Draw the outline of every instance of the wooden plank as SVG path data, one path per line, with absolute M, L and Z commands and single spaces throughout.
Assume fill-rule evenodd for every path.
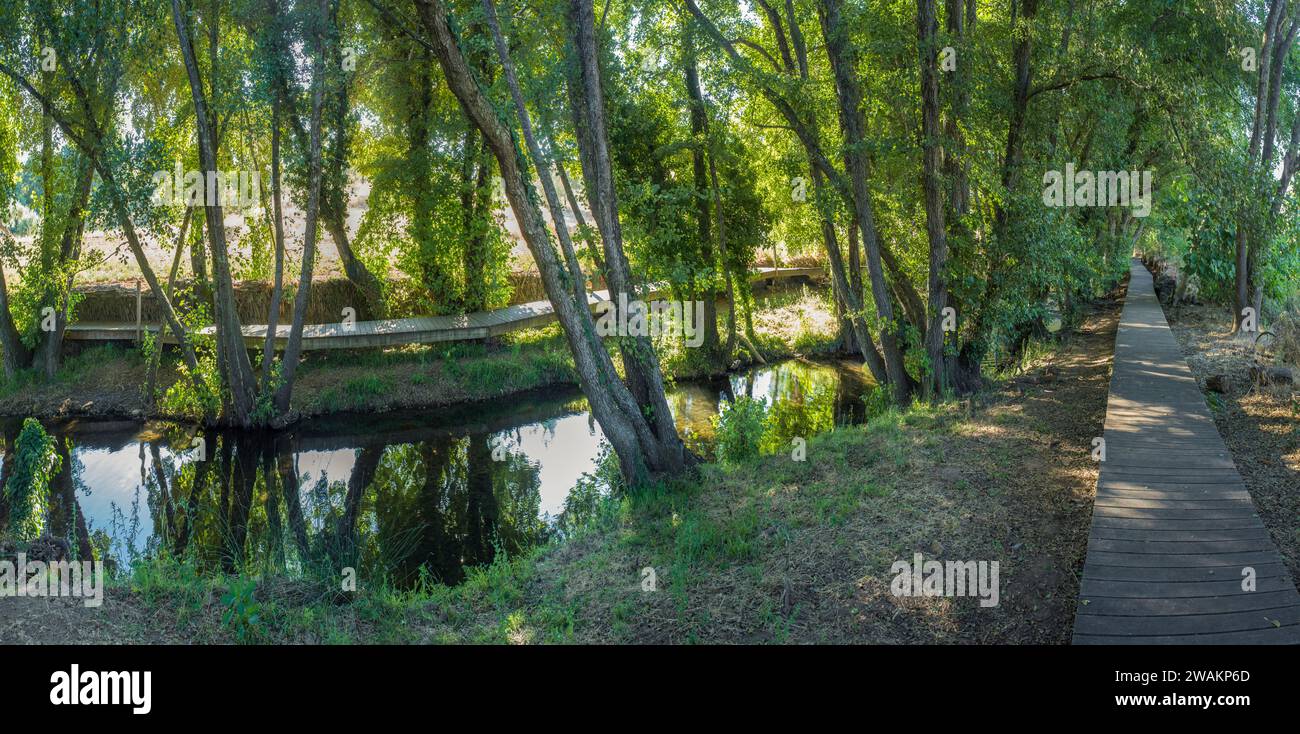
M 1099 538 L 1093 537 L 1089 543 L 1089 551 L 1155 556 L 1163 559 L 1177 556 L 1211 554 L 1231 554 L 1270 551 L 1273 547 L 1272 541 L 1268 537 L 1243 540 L 1123 540 Z
M 1176 483 L 1188 485 L 1220 485 L 1240 479 L 1240 474 L 1233 472 L 1223 472 L 1213 469 L 1178 471 L 1171 468 L 1162 469 L 1146 468 L 1134 466 L 1114 466 L 1103 468 L 1101 474 L 1107 480 L 1135 482 L 1152 481 L 1162 478 L 1167 479 L 1169 483 Z
M 1234 507 L 1210 510 L 1202 509 L 1133 508 L 1129 507 L 1094 506 L 1094 518 L 1102 517 L 1115 518 L 1137 518 L 1164 521 L 1219 519 L 1241 519 L 1257 517 L 1253 508 Z
M 1102 565 L 1153 568 L 1205 568 L 1216 567 L 1241 569 L 1248 566 L 1253 567 L 1260 565 L 1280 562 L 1280 555 L 1275 551 L 1252 551 L 1236 553 L 1164 554 L 1094 551 L 1090 549 L 1086 556 L 1086 563 L 1094 563 Z
M 1135 617 L 1159 617 L 1240 612 L 1280 608 L 1290 606 L 1300 606 L 1300 598 L 1293 587 L 1278 591 L 1261 591 L 1245 594 L 1182 598 L 1115 598 L 1101 597 L 1093 598 L 1081 596 L 1076 616 L 1091 615 Z
M 1104 497 L 1125 498 L 1146 498 L 1175 501 L 1221 499 L 1249 500 L 1250 496 L 1243 487 L 1230 488 L 1222 485 L 1187 485 L 1171 490 L 1125 486 L 1103 485 L 1097 491 L 1098 498 Z M 1194 489 L 1194 487 L 1204 487 L 1207 489 Z
M 1249 591 L 1242 589 L 1243 579 L 1226 578 L 1214 581 L 1148 580 L 1112 580 L 1086 579 L 1081 584 L 1079 595 L 1094 601 L 1100 598 L 1193 598 L 1247 595 L 1276 591 L 1295 590 L 1289 576 L 1272 576 L 1265 578 L 1255 578 L 1255 590 Z
M 1072 644 L 1104 645 L 1156 646 L 1178 646 L 1201 645 L 1236 646 L 1274 644 L 1282 644 L 1295 645 L 1300 637 L 1300 627 L 1289 626 L 1275 632 L 1270 630 L 1239 632 L 1224 634 L 1205 634 L 1162 636 L 1103 636 L 1081 635 L 1075 637 Z
M 1242 567 L 1160 568 L 1115 566 L 1093 563 L 1086 563 L 1084 569 L 1084 577 L 1090 580 L 1141 581 L 1218 581 L 1232 579 L 1239 582 L 1243 578 Z M 1289 577 L 1289 571 L 1281 561 L 1274 563 L 1268 563 L 1251 566 L 1255 571 L 1257 579 L 1278 576 Z
M 1200 510 L 1208 510 L 1215 511 L 1240 509 L 1246 511 L 1254 511 L 1249 499 L 1243 500 L 1238 499 L 1180 500 L 1164 500 L 1144 498 L 1110 497 L 1099 497 L 1096 503 L 1096 507 L 1166 509 L 1183 511 Z
M 1300 607 L 1283 607 L 1278 609 L 1218 614 L 1192 615 L 1158 618 L 1131 617 L 1116 621 L 1107 616 L 1083 615 L 1077 618 L 1073 634 L 1100 638 L 1096 642 L 1110 638 L 1109 644 L 1137 643 L 1131 637 L 1154 638 L 1178 637 L 1169 644 L 1187 644 L 1196 642 L 1185 637 L 1261 630 L 1266 631 L 1280 627 L 1288 627 L 1300 624 Z M 1123 624 L 1123 635 L 1117 634 L 1116 625 Z M 1142 644 L 1153 644 L 1146 640 L 1141 640 Z
M 1092 528 L 1157 529 L 1162 529 L 1173 532 L 1191 530 L 1218 530 L 1248 528 L 1264 528 L 1262 522 L 1253 514 L 1247 517 L 1227 519 L 1223 518 L 1209 518 L 1197 517 L 1189 519 L 1177 520 L 1163 518 L 1155 519 L 1124 517 L 1112 517 L 1094 516 Z
M 1130 529 L 1103 527 L 1093 527 L 1089 538 L 1112 540 L 1150 541 L 1165 541 L 1170 542 L 1187 541 L 1252 540 L 1261 539 L 1266 540 L 1270 537 L 1264 527 L 1250 528 L 1212 530 L 1208 529 L 1182 530 L 1156 529 Z
M 1300 644 L 1300 626 L 1292 625 L 1278 629 L 1255 630 L 1218 634 L 1176 635 L 1166 636 L 1100 636 L 1080 635 L 1075 638 L 1074 644 L 1135 645 L 1149 646 L 1154 645 L 1219 645 Z

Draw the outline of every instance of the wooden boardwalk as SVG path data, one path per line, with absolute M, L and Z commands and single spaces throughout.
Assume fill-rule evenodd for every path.
M 1300 596 L 1254 505 L 1210 414 L 1196 380 L 1184 360 L 1155 295 L 1152 276 L 1135 260 L 1116 341 L 1113 372 L 1104 430 L 1105 446 L 1074 628 L 1073 644 L 1300 644 Z M 1247 574 L 1253 573 L 1255 590 L 1242 589 Z
M 350 325 L 341 323 L 313 324 L 304 326 L 302 350 L 370 348 L 422 343 L 487 339 L 517 330 L 542 326 L 556 320 L 549 300 L 540 300 L 483 312 L 457 315 L 417 317 L 356 322 Z M 138 339 L 142 331 L 157 332 L 160 324 L 77 322 L 68 327 L 65 339 L 82 341 L 130 341 Z M 757 268 L 750 276 L 753 281 L 818 276 L 824 273 L 822 268 L 768 268 Z M 242 327 L 245 342 L 251 348 L 259 348 L 264 342 L 267 324 L 249 324 Z M 283 349 L 290 332 L 290 324 L 279 324 L 276 330 L 276 346 Z M 608 291 L 601 290 L 588 293 L 588 301 L 591 308 L 609 299 Z M 641 293 L 641 297 L 648 300 L 658 298 L 666 292 L 666 288 L 652 287 L 648 293 Z M 175 343 L 175 338 L 169 332 L 164 342 Z M 211 334 L 213 327 L 208 327 L 204 332 Z

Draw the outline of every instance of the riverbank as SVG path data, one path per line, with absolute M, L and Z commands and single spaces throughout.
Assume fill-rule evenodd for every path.
M 339 413 L 378 413 L 407 409 L 433 408 L 491 400 L 525 392 L 577 384 L 571 357 L 558 324 L 509 334 L 494 343 L 451 343 L 376 350 L 309 352 L 299 368 L 291 409 L 295 420 Z M 151 406 L 143 394 L 149 370 L 140 349 L 117 346 L 98 346 L 66 359 L 58 375 L 48 381 L 28 372 L 0 382 L 0 417 L 194 420 L 169 409 L 164 401 Z M 758 293 L 754 322 L 757 345 L 764 359 L 825 355 L 835 350 L 837 335 L 834 314 L 819 289 L 795 284 Z M 703 364 L 693 351 L 668 344 L 660 351 L 665 373 L 670 379 L 694 379 L 718 370 L 717 366 Z M 177 362 L 169 355 L 159 373 L 159 386 L 163 392 L 179 378 Z
M 1097 302 L 1082 324 L 1051 350 L 1043 350 L 1023 375 L 998 382 L 973 400 L 885 412 L 863 426 L 847 426 L 807 439 L 806 462 L 782 452 L 729 466 L 705 465 L 697 475 L 637 494 L 599 501 L 567 539 L 472 571 L 459 587 L 424 584 L 405 592 L 361 579 L 355 593 L 342 591 L 338 576 L 306 580 L 258 576 L 202 578 L 187 564 L 165 559 L 140 565 L 109 588 L 104 606 L 94 610 L 70 599 L 6 599 L 0 642 L 203 643 L 207 642 L 398 643 L 477 642 L 632 642 L 1064 643 L 1069 640 L 1097 473 L 1089 453 L 1104 416 L 1119 299 Z M 996 561 L 1000 564 L 999 604 L 984 608 L 975 597 L 896 597 L 890 591 L 892 564 L 918 553 L 928 560 Z

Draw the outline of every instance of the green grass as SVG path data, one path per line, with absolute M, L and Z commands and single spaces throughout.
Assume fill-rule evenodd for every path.
M 566 528 L 566 537 L 511 558 L 500 552 L 492 564 L 469 569 L 464 582 L 452 588 L 424 578 L 412 588 L 397 589 L 380 579 L 365 579 L 351 595 L 339 595 L 337 579 L 312 568 L 297 575 L 203 575 L 186 559 L 164 558 L 143 562 L 110 585 L 110 599 L 141 609 L 134 617 L 158 620 L 154 629 L 124 630 L 124 640 L 256 643 L 498 643 L 785 641 L 860 641 L 850 629 L 822 630 L 815 619 L 852 613 L 843 598 L 819 586 L 817 595 L 800 588 L 821 579 L 853 579 L 881 568 L 940 537 L 961 558 L 961 543 L 983 542 L 964 533 L 971 514 L 996 501 L 991 493 L 931 482 L 951 440 L 986 446 L 979 439 L 963 438 L 970 427 L 956 404 L 921 405 L 885 411 L 865 425 L 839 428 L 808 440 L 808 461 L 793 461 L 789 454 L 763 455 L 725 465 L 704 463 L 695 473 L 634 491 L 602 496 L 582 524 Z M 644 568 L 654 569 L 656 589 L 647 593 L 641 586 Z
M 140 350 L 111 344 L 105 344 L 86 348 L 78 354 L 66 357 L 62 361 L 59 369 L 54 378 L 54 382 L 62 386 L 75 386 L 86 380 L 87 376 L 102 369 L 107 364 L 115 364 L 127 369 L 140 366 L 144 360 Z M 42 374 L 33 369 L 16 371 L 13 375 L 0 375 L 0 399 L 41 386 L 48 385 L 50 381 Z

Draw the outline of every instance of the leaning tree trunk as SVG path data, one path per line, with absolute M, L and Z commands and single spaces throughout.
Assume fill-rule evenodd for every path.
M 574 233 L 587 245 L 587 254 L 592 260 L 597 274 L 603 278 L 605 268 L 603 258 L 595 240 L 595 236 L 585 219 L 566 170 L 564 161 L 554 156 L 553 161 L 563 189 L 568 205 L 574 216 L 575 222 Z M 555 149 L 552 141 L 551 148 Z
M 495 12 L 494 0 L 483 0 L 483 5 L 498 57 L 505 75 L 525 142 L 540 181 L 568 269 L 575 300 L 579 303 L 587 302 L 584 278 L 571 237 L 564 223 L 564 211 L 556 190 L 547 161 L 534 134 L 531 122 L 513 64 Z
M 569 91 L 588 198 L 597 227 L 602 237 L 611 300 L 620 301 L 625 295 L 629 303 L 636 295 L 630 268 L 624 251 L 605 120 L 603 92 L 598 62 L 592 0 L 571 0 L 568 17 L 574 58 L 570 68 Z M 664 454 L 685 457 L 685 451 L 666 400 L 660 366 L 652 344 L 647 335 L 638 335 L 620 344 L 624 370 L 642 414 L 654 430 Z
M 886 370 L 896 403 L 905 405 L 911 398 L 914 383 L 906 371 L 900 343 L 900 325 L 896 318 L 882 269 L 881 252 L 868 183 L 869 179 L 868 164 L 864 150 L 865 121 L 863 116 L 861 91 L 856 75 L 856 58 L 840 13 L 839 0 L 820 0 L 819 8 L 827 51 L 835 81 L 841 122 L 845 138 L 844 158 L 853 193 L 852 198 L 866 252 L 872 293 L 877 312 L 884 323 L 881 332 L 881 343 Z
M 166 323 L 160 325 L 155 343 L 155 347 L 150 357 L 146 375 L 146 384 L 144 393 L 146 405 L 152 406 L 155 399 L 158 372 L 161 364 L 164 341 L 167 331 Z M 175 285 L 191 222 L 193 218 L 193 208 L 187 208 L 180 226 L 166 287 L 165 296 L 170 300 L 175 290 Z
M 281 167 L 281 103 L 277 94 L 273 102 L 272 118 L 271 161 L 272 208 L 273 224 L 271 228 L 274 241 L 274 282 L 268 314 L 267 330 L 263 348 L 261 394 L 266 395 L 271 394 L 275 351 L 275 342 L 279 325 L 279 312 L 283 298 L 283 286 L 285 255 L 285 238 L 283 212 Z
M 594 322 L 587 304 L 574 302 L 565 267 L 557 257 L 542 215 L 532 197 L 524 162 L 509 130 L 501 123 L 496 109 L 479 88 L 449 26 L 446 7 L 441 0 L 415 0 L 421 23 L 432 39 L 430 46 L 438 60 L 449 86 L 465 112 L 485 136 L 497 160 L 508 200 L 517 217 L 525 240 L 537 264 L 546 291 L 569 344 L 580 383 L 590 403 L 593 414 L 617 454 L 624 477 L 631 484 L 645 483 L 656 473 L 680 471 L 688 460 L 684 452 L 665 445 L 651 430 L 627 388 L 619 382 L 610 357 L 596 337 Z

